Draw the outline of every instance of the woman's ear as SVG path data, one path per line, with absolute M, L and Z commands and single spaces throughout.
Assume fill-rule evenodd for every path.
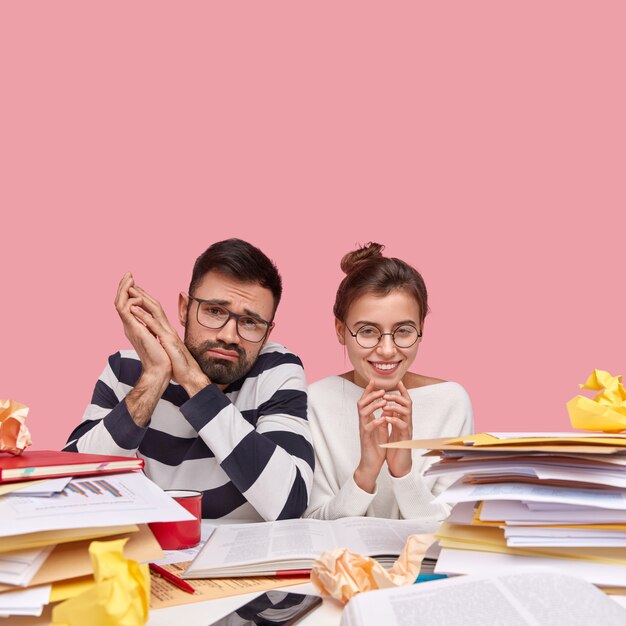
M 335 321 L 335 328 L 338 340 L 341 345 L 345 345 L 345 324 L 340 320 L 336 318 Z
M 180 324 L 185 328 L 187 324 L 187 316 L 189 304 L 189 295 L 183 292 L 180 292 L 179 295 L 178 309 L 179 317 Z

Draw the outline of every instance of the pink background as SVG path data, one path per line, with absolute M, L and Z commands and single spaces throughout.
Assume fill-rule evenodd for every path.
M 356 244 L 374 240 L 386 244 L 388 253 L 413 263 L 423 274 L 430 290 L 432 311 L 414 370 L 462 382 L 473 398 L 477 430 L 567 429 L 566 403 L 594 367 L 625 372 L 623 333 L 626 121 L 624 2 L 355 2 L 273 3 L 209 2 L 160 3 L 16 2 L 0 3 L 0 125 L 1 283 L 0 394 L 31 405 L 30 425 L 37 448 L 60 447 L 79 420 L 108 355 L 126 343 L 112 303 L 119 278 L 127 269 L 174 314 L 178 291 L 187 287 L 194 258 L 214 241 L 237 235 L 259 246 L 278 263 L 286 286 L 274 338 L 302 355 L 310 381 L 348 369 L 349 362 L 334 337 L 331 307 L 340 276 L 339 259 Z

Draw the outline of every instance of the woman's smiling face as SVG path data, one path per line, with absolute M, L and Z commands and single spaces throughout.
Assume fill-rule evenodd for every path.
M 401 343 L 400 334 L 405 335 L 404 342 L 411 331 L 410 327 L 414 328 L 416 333 L 421 333 L 419 304 L 410 294 L 403 290 L 394 290 L 387 295 L 381 296 L 373 294 L 365 294 L 353 302 L 349 308 L 345 322 L 336 319 L 336 328 L 338 339 L 346 348 L 354 370 L 354 383 L 364 388 L 370 380 L 374 380 L 376 388 L 389 390 L 394 389 L 407 373 L 415 358 L 420 344 L 419 337 L 411 347 L 404 348 L 398 347 L 394 342 L 391 334 L 384 334 L 376 346 L 369 348 L 363 348 L 351 334 L 355 334 L 365 327 L 364 334 L 376 334 L 375 329 L 382 333 L 393 333 L 400 328 L 397 338 Z

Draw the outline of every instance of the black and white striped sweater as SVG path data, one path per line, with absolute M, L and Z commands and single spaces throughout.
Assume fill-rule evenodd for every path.
M 65 450 L 92 453 L 140 457 L 144 459 L 146 475 L 164 489 L 191 489 L 203 492 L 203 518 L 227 517 L 259 521 L 299 517 L 306 508 L 312 483 L 314 458 L 307 416 L 306 382 L 300 359 L 277 343 L 267 343 L 249 373 L 223 390 L 213 383 L 190 398 L 182 387 L 171 381 L 160 399 L 147 426 L 139 427 L 131 417 L 123 400 L 136 383 L 141 373 L 141 363 L 135 351 L 121 351 L 111 356 L 95 387 L 91 403 L 86 410 L 81 423 L 69 437 Z

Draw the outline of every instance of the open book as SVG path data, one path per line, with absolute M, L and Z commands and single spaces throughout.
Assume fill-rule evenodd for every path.
M 416 624 L 431 624 L 463 626 L 482 626 L 489 624 L 544 626 L 586 626 L 598 624 L 605 626 L 623 626 L 626 622 L 626 610 L 587 581 L 550 570 L 537 568 L 517 574 L 482 576 L 475 575 L 454 577 L 450 579 L 363 593 L 351 598 L 342 615 L 340 626 L 412 626 Z
M 322 552 L 343 547 L 366 556 L 374 557 L 385 566 L 393 563 L 400 553 L 410 535 L 434 532 L 432 525 L 426 526 L 423 521 L 382 519 L 369 517 L 354 517 L 335 520 L 298 519 L 256 523 L 221 525 L 217 527 L 184 574 L 184 578 L 209 578 L 290 574 L 295 570 L 310 570 L 313 562 Z

